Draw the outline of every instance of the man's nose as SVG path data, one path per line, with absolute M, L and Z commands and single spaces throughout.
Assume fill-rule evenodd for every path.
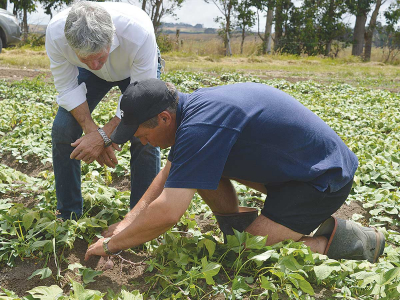
M 98 60 L 95 60 L 91 62 L 89 67 L 91 68 L 89 69 L 96 70 L 97 70 L 101 64 Z

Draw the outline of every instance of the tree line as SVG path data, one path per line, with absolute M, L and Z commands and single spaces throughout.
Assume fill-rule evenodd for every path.
M 293 0 L 203 0 L 208 3 L 214 3 L 223 15 L 215 20 L 220 23 L 226 49 L 226 55 L 232 55 L 230 48 L 230 36 L 235 26 L 240 26 L 242 33 L 241 53 L 243 49 L 243 45 L 247 30 L 258 23 L 258 34 L 262 41 L 262 53 L 265 54 L 273 51 L 282 53 L 315 55 L 336 56 L 341 47 L 352 45 L 352 55 L 359 56 L 368 62 L 370 59 L 373 42 L 381 47 L 386 47 L 388 51 L 386 62 L 395 51 L 400 49 L 400 0 L 393 0 L 383 14 L 385 21 L 385 25 L 378 21 L 378 17 L 383 4 L 389 0 L 306 0 L 296 1 L 296 6 Z M 355 16 L 355 24 L 353 28 L 344 22 L 344 17 L 349 14 Z M 260 32 L 259 23 L 262 17 L 266 18 L 264 32 Z M 274 24 L 274 33 L 271 32 Z
M 315 55 L 336 56 L 341 48 L 352 44 L 352 55 L 361 57 L 368 62 L 371 57 L 372 44 L 388 49 L 386 62 L 388 61 L 395 51 L 400 51 L 400 0 L 302 0 L 298 1 L 290 0 L 203 0 L 207 3 L 213 3 L 222 14 L 214 19 L 220 26 L 219 32 L 223 39 L 227 55 L 232 55 L 230 44 L 230 38 L 233 31 L 239 27 L 241 31 L 241 53 L 243 53 L 243 46 L 247 33 L 251 27 L 258 25 L 258 35 L 262 41 L 261 50 L 263 54 L 274 52 L 301 55 L 299 54 Z M 46 13 L 51 17 L 55 10 L 73 2 L 73 0 L 9 0 L 13 5 L 13 13 L 22 20 L 22 29 L 26 36 L 28 32 L 28 13 L 34 12 L 40 3 L 44 8 Z M 181 7 L 185 0 L 139 0 L 142 8 L 149 14 L 156 32 L 160 32 L 162 18 L 168 15 L 175 16 L 176 10 Z M 349 14 L 355 16 L 355 24 L 353 28 L 344 22 L 344 17 Z M 264 30 L 260 30 L 260 21 L 264 17 L 266 21 Z M 7 9 L 7 0 L 0 0 L 0 7 Z M 387 1 L 391 1 L 386 10 L 381 12 L 382 5 Z M 385 25 L 378 21 L 378 16 L 383 13 Z M 132 4 L 133 0 L 127 1 Z M 122 0 L 114 0 L 118 2 Z

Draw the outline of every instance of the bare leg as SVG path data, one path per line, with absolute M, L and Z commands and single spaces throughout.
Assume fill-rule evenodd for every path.
M 262 236 L 268 236 L 266 245 L 272 245 L 287 239 L 291 239 L 295 241 L 303 241 L 314 252 L 323 253 L 327 245 L 327 240 L 324 236 L 312 237 L 305 236 L 271 220 L 261 214 L 249 227 L 245 230 L 253 235 Z M 236 192 L 230 180 L 226 178 L 222 178 L 218 186 L 217 190 L 199 190 L 197 191 L 212 211 L 222 214 L 231 214 L 239 212 L 238 200 Z M 266 193 L 266 189 L 264 185 L 240 180 L 236 180 L 239 182 L 263 193 Z
M 262 236 L 268 236 L 267 240 L 266 245 L 271 245 L 275 244 L 284 240 L 291 239 L 295 241 L 303 241 L 314 252 L 323 253 L 327 244 L 327 240 L 324 236 L 314 237 L 303 236 L 303 234 L 294 231 L 282 225 L 277 223 L 266 217 L 261 215 L 245 230 L 253 235 Z
M 230 214 L 239 212 L 239 207 L 237 195 L 235 190 L 232 184 L 229 179 L 222 178 L 219 183 L 217 190 L 197 190 L 198 193 L 210 208 L 214 212 L 224 214 Z
M 243 180 L 239 179 L 232 179 L 244 185 L 260 192 L 264 194 L 267 194 L 267 190 L 264 184 L 253 182 Z

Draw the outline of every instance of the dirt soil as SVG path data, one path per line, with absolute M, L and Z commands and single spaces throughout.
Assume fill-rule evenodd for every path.
M 132 252 L 126 251 L 119 257 L 113 258 L 113 268 L 106 270 L 104 259 L 92 258 L 87 262 L 83 261 L 88 244 L 82 240 L 76 240 L 73 249 L 67 249 L 63 254 L 65 260 L 58 262 L 61 266 L 61 270 L 66 270 L 69 264 L 78 263 L 96 270 L 104 271 L 100 276 L 96 277 L 96 281 L 88 284 L 86 288 L 106 292 L 110 289 L 118 293 L 124 285 L 129 290 L 137 289 L 143 292 L 147 291 L 151 286 L 146 285 L 144 272 L 147 266 L 144 262 L 148 257 L 144 251 Z M 77 270 L 72 271 L 68 270 L 60 280 L 56 280 L 57 269 L 53 257 L 47 262 L 47 266 L 52 270 L 54 276 L 41 280 L 39 275 L 28 280 L 34 271 L 45 267 L 46 263 L 46 257 L 31 259 L 26 259 L 17 262 L 15 267 L 0 266 L 0 287 L 13 291 L 20 296 L 26 296 L 28 290 L 38 286 L 48 286 L 56 284 L 63 288 L 65 293 L 70 290 L 70 283 L 68 277 L 81 283 L 81 277 L 76 274 Z M 41 171 L 53 169 L 50 164 L 43 165 L 36 157 L 29 157 L 30 165 L 21 164 L 10 154 L 4 153 L 0 158 L 0 163 L 33 177 L 37 176 Z M 45 70 L 35 70 L 0 67 L 0 79 L 13 80 L 21 80 L 25 78 L 33 78 L 41 74 L 45 74 L 45 79 L 52 80 L 50 72 Z M 356 213 L 364 216 L 364 224 L 369 218 L 369 213 L 362 208 L 360 203 L 352 202 L 348 205 L 343 205 L 334 215 L 344 219 L 351 219 L 352 215 Z M 32 207 L 36 204 L 35 195 L 28 197 L 19 195 L 24 191 L 16 191 L 11 195 L 4 195 L 13 198 L 15 202 L 23 202 L 28 207 Z M 213 220 L 197 216 L 196 219 L 203 233 L 210 230 L 216 225 Z M 130 180 L 126 177 L 115 177 L 112 186 L 122 190 L 130 189 Z M 329 299 L 333 292 L 324 289 L 319 290 L 317 286 L 315 299 Z M 212 299 L 224 299 L 224 297 L 217 296 Z
M 143 262 L 148 258 L 146 252 L 139 250 L 134 252 L 126 251 L 122 253 L 120 257 L 113 258 L 113 268 L 109 269 L 106 268 L 106 260 L 92 257 L 89 261 L 84 262 L 84 256 L 88 246 L 87 242 L 80 240 L 76 240 L 73 249 L 66 249 L 63 254 L 64 260 L 58 263 L 63 271 L 67 269 L 68 264 L 79 263 L 86 267 L 103 272 L 102 274 L 95 278 L 95 282 L 89 283 L 85 288 L 106 292 L 109 288 L 118 294 L 124 285 L 129 290 L 139 289 L 141 292 L 145 292 L 152 287 L 145 283 L 145 272 L 147 265 Z M 81 283 L 81 276 L 76 274 L 78 270 L 63 272 L 60 280 L 56 280 L 57 268 L 54 261 L 53 255 L 47 263 L 47 265 L 52 271 L 54 276 L 41 280 L 39 275 L 28 280 L 33 272 L 46 266 L 46 261 L 46 257 L 30 259 L 19 260 L 14 267 L 1 266 L 0 273 L 0 287 L 13 291 L 20 296 L 25 296 L 27 291 L 38 286 L 42 286 L 59 285 L 67 294 L 70 289 L 70 283 L 69 278 Z M 42 165 L 39 159 L 32 157 L 28 160 L 32 162 L 29 166 L 19 164 L 17 160 L 10 154 L 5 154 L 0 159 L 0 163 L 8 166 L 30 176 L 35 176 L 44 170 L 51 170 L 51 165 Z M 352 215 L 356 213 L 364 216 L 364 225 L 369 218 L 368 212 L 363 209 L 361 204 L 353 201 L 349 205 L 345 204 L 335 213 L 335 216 L 345 219 L 351 219 Z M 16 191 L 11 195 L 5 195 L 19 203 L 23 202 L 25 206 L 32 207 L 38 203 L 34 194 L 29 197 L 19 195 L 24 191 Z M 201 216 L 196 216 L 196 220 L 203 233 L 211 230 L 216 226 L 214 220 Z M 124 190 L 129 189 L 130 179 L 125 177 L 115 178 L 114 186 L 119 189 Z M 332 292 L 328 290 L 316 288 L 315 299 L 325 299 L 330 298 Z M 224 296 L 217 296 L 212 299 L 224 299 Z

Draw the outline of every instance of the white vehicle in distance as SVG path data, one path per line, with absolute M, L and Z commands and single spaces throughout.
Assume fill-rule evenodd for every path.
M 21 35 L 21 31 L 19 25 L 18 19 L 11 13 L 6 10 L 2 9 L 0 9 L 0 54 L 3 47 L 7 47 L 11 45 L 15 45 L 19 43 L 21 41 L 20 37 Z

